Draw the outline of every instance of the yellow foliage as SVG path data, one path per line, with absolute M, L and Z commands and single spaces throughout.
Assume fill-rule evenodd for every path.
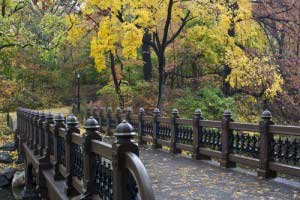
M 101 47 L 102 47 L 99 43 L 98 45 L 98 40 L 95 36 L 92 40 L 91 45 L 91 57 L 93 57 L 95 58 L 95 62 L 96 66 L 98 72 L 102 72 L 101 71 L 106 68 L 105 58 L 104 51 Z
M 76 45 L 81 38 L 86 34 L 86 30 L 83 26 L 83 25 L 77 15 L 71 14 L 66 17 L 66 24 L 69 29 L 68 35 L 67 38 L 71 43 L 73 46 L 77 46 Z
M 93 14 L 99 16 L 95 18 L 93 23 L 97 23 L 97 36 L 92 39 L 91 44 L 91 55 L 95 60 L 96 66 L 98 71 L 101 71 L 106 68 L 106 57 L 108 53 L 116 54 L 117 51 L 122 53 L 121 57 L 126 60 L 134 60 L 137 56 L 137 49 L 141 47 L 144 31 L 144 30 L 160 32 L 164 27 L 163 26 L 167 16 L 167 9 L 169 4 L 169 0 L 155 0 L 151 1 L 145 0 L 108 0 L 104 1 L 98 0 L 88 0 L 83 4 L 82 13 L 86 16 L 93 18 Z M 68 39 L 74 46 L 79 39 L 81 36 L 87 33 L 87 29 L 91 27 L 91 20 L 81 19 L 72 15 L 66 19 L 69 27 L 73 27 L 69 30 Z M 186 2 L 174 2 L 172 13 L 172 25 L 181 24 L 181 18 L 185 16 L 187 10 L 194 7 L 196 1 Z M 101 12 L 103 14 L 97 15 Z
M 248 90 L 261 91 L 266 98 L 271 99 L 275 97 L 282 89 L 283 80 L 278 71 L 277 67 L 268 56 L 264 56 L 268 50 L 268 40 L 265 33 L 257 22 L 252 18 L 252 5 L 250 1 L 246 0 L 230 0 L 229 3 L 237 2 L 240 7 L 236 10 L 228 9 L 227 5 L 221 0 L 217 0 L 214 5 L 201 7 L 202 13 L 206 13 L 206 16 L 202 16 L 203 23 L 195 26 L 187 31 L 186 37 L 188 42 L 197 47 L 199 50 L 211 64 L 222 66 L 226 65 L 231 69 L 231 73 L 227 78 L 228 83 L 229 81 L 231 87 Z M 232 24 L 234 24 L 234 37 L 227 32 L 232 28 Z
M 143 31 L 139 29 L 134 25 L 128 23 L 124 24 L 122 28 L 123 36 L 121 43 L 122 43 L 123 51 L 123 55 L 128 58 L 134 58 L 137 56 L 137 52 L 136 49 L 140 47 L 142 44 L 143 35 Z
M 100 23 L 100 27 L 97 36 L 92 39 L 91 44 L 91 55 L 95 60 L 96 67 L 99 72 L 106 68 L 106 54 L 110 52 L 115 55 L 116 50 L 121 47 L 123 56 L 128 59 L 135 59 L 137 55 L 137 49 L 141 46 L 142 42 L 143 35 L 143 31 L 138 28 L 132 24 L 128 23 L 121 23 L 115 18 L 108 17 L 104 17 Z
M 280 91 L 283 81 L 271 59 L 263 54 L 268 51 L 268 41 L 264 32 L 257 22 L 252 18 L 252 3 L 248 0 L 230 0 L 226 1 L 222 0 L 203 0 L 201 1 L 195 0 L 189 1 L 173 1 L 171 21 L 171 30 L 178 28 L 182 22 L 182 18 L 189 12 L 195 23 L 187 29 L 185 37 L 192 46 L 198 48 L 211 64 L 217 66 L 222 66 L 227 65 L 231 69 L 231 73 L 227 78 L 231 86 L 235 88 L 252 89 L 262 90 L 265 97 L 272 98 Z M 125 60 L 134 60 L 137 56 L 137 49 L 141 47 L 144 32 L 146 29 L 150 33 L 156 32 L 161 40 L 167 16 L 167 12 L 170 0 L 154 0 L 150 1 L 146 0 L 88 0 L 83 4 L 82 13 L 86 16 L 98 15 L 93 21 L 71 15 L 67 18 L 68 24 L 72 28 L 69 32 L 68 39 L 75 45 L 77 40 L 89 30 L 97 24 L 96 33 L 91 42 L 91 51 L 90 56 L 94 58 L 97 70 L 102 72 L 106 67 L 106 61 L 108 53 L 116 54 L 117 51 L 120 57 Z M 232 9 L 228 4 L 238 3 L 237 9 Z M 230 35 L 228 31 L 234 26 L 234 35 Z
M 249 56 L 237 46 L 232 47 L 227 49 L 225 58 L 226 62 L 231 68 L 231 74 L 227 78 L 232 88 L 249 88 L 253 89 L 257 91 L 264 91 L 264 96 L 270 99 L 274 98 L 277 94 L 277 93 L 282 91 L 283 80 L 279 73 L 277 68 L 268 57 L 263 57 L 261 58 L 257 57 L 253 57 L 253 58 Z

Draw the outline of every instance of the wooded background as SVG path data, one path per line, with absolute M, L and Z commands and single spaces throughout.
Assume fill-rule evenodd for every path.
M 34 108 L 56 107 L 72 101 L 76 94 L 76 73 L 80 73 L 80 79 L 82 104 L 88 104 L 90 99 L 100 98 L 100 102 L 94 104 L 116 107 L 145 107 L 149 113 L 156 107 L 168 114 L 172 108 L 177 107 L 183 116 L 187 116 L 197 108 L 202 108 L 203 116 L 209 119 L 220 119 L 224 110 L 229 109 L 234 113 L 234 118 L 240 121 L 257 122 L 259 114 L 266 108 L 272 111 L 277 123 L 299 124 L 300 116 L 299 96 L 300 50 L 300 2 L 295 0 L 201 0 L 176 1 L 172 0 L 140 0 L 107 0 L 103 1 L 89 0 L 80 1 L 76 0 L 1 0 L 0 33 L 0 108 L 2 112 L 14 111 L 18 106 Z

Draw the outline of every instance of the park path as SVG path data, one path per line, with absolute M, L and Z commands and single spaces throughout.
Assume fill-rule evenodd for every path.
M 238 170 L 228 169 L 224 169 L 218 166 L 215 166 L 205 161 L 196 161 L 181 155 L 173 155 L 167 152 L 160 150 L 154 150 L 147 146 L 140 148 L 140 156 L 151 178 L 155 194 L 157 200 L 189 200 L 212 199 L 218 199 L 222 200 L 233 199 L 247 199 L 251 200 L 260 199 L 281 199 L 285 200 L 294 199 L 300 199 L 300 187 L 295 187 L 278 182 L 278 180 L 260 180 L 253 175 Z

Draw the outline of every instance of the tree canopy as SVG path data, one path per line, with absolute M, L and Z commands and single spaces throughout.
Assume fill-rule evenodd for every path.
M 110 0 L 100 1 L 96 0 L 66 1 L 27 1 L 4 0 L 0 2 L 1 9 L 0 28 L 0 75 L 7 84 L 13 83 L 22 94 L 35 102 L 40 102 L 36 106 L 52 103 L 42 92 L 46 89 L 63 98 L 66 87 L 68 96 L 73 97 L 75 84 L 74 73 L 83 73 L 83 82 L 87 84 L 98 84 L 97 88 L 102 88 L 99 93 L 114 94 L 110 99 L 117 98 L 118 104 L 122 107 L 129 104 L 127 100 L 138 95 L 135 91 L 146 88 L 153 93 L 146 102 L 151 108 L 159 107 L 162 111 L 177 103 L 175 99 L 185 95 L 192 95 L 190 99 L 197 98 L 189 89 L 201 90 L 209 85 L 214 87 L 213 91 L 221 91 L 225 98 L 233 98 L 237 104 L 241 103 L 241 98 L 247 98 L 248 105 L 242 105 L 250 108 L 255 102 L 262 106 L 254 109 L 270 108 L 288 98 L 293 99 L 297 98 L 295 87 L 296 82 L 287 74 L 297 70 L 300 42 L 297 37 L 297 12 L 294 7 L 300 6 L 288 0 L 283 2 L 284 6 L 276 1 L 272 5 L 265 2 L 253 2 L 246 0 L 190 0 L 186 1 L 164 0 L 147 1 L 143 0 Z M 299 42 L 293 44 L 287 42 L 292 38 Z M 148 83 L 142 82 L 143 78 L 153 87 L 149 90 Z M 130 95 L 125 98 L 124 87 Z M 293 58 L 288 57 L 293 54 Z

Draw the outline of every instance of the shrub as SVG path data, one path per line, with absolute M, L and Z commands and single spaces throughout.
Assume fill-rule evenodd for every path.
M 133 85 L 133 92 L 134 100 L 132 106 L 137 109 L 141 107 L 145 108 L 144 109 L 152 112 L 156 103 L 157 88 L 155 83 L 151 82 L 143 81 L 138 81 L 134 87 Z
M 115 88 L 113 83 L 109 83 L 109 84 L 103 87 L 102 89 L 98 90 L 97 95 L 99 95 L 101 100 L 102 105 L 106 107 L 110 106 L 113 108 L 114 108 L 118 107 L 120 103 L 118 94 L 116 94 Z M 121 95 L 122 95 L 124 99 L 124 103 L 125 107 L 131 105 L 132 103 L 133 95 L 132 88 L 125 83 L 127 82 L 123 82 L 120 86 L 121 91 Z
M 223 112 L 228 109 L 232 111 L 234 113 L 236 109 L 234 99 L 230 97 L 224 97 L 224 96 L 220 90 L 221 89 L 207 87 L 205 88 L 204 88 L 198 92 L 194 92 L 189 90 L 183 95 L 183 97 L 175 100 L 174 107 L 178 109 L 180 112 L 182 117 L 187 117 L 191 118 L 193 115 L 196 108 L 200 108 L 203 114 L 203 118 L 214 120 L 221 119 L 222 117 Z

